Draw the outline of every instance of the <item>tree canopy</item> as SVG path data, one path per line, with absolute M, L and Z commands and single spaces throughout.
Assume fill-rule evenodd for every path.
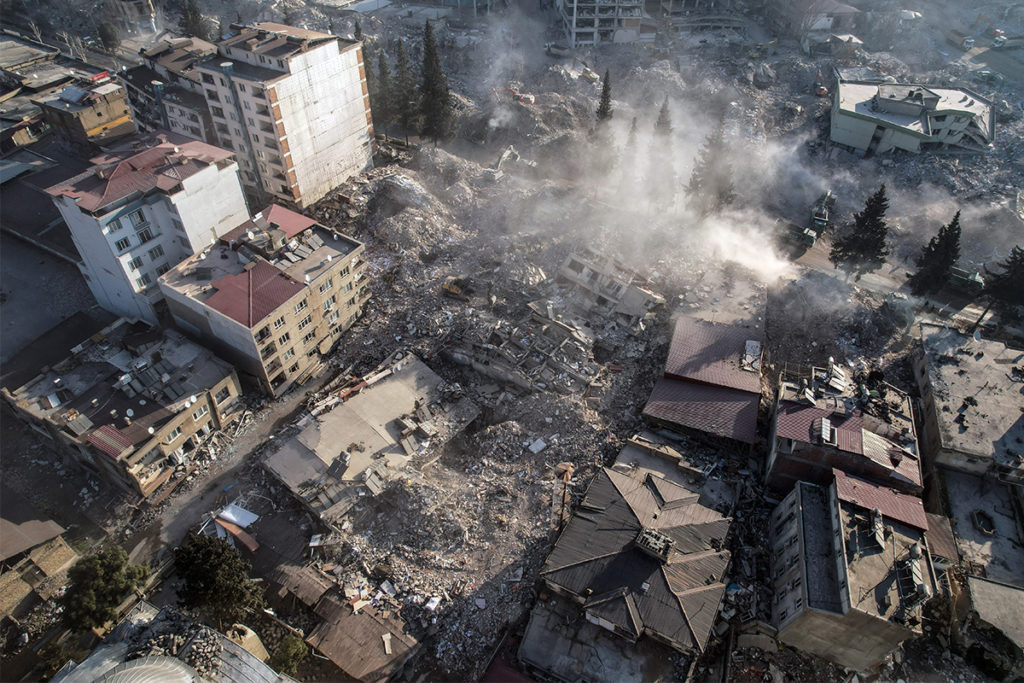
M 98 32 L 98 36 L 105 49 L 109 52 L 114 52 L 120 46 L 121 40 L 120 30 L 113 22 L 105 21 L 99 24 Z
M 947 283 L 953 267 L 959 258 L 961 230 L 960 223 L 960 211 L 957 211 L 951 222 L 947 225 L 941 227 L 937 234 L 931 238 L 928 244 L 923 247 L 921 253 L 916 260 L 917 272 L 912 275 L 909 281 L 912 293 L 918 296 L 937 292 Z
M 598 124 L 600 124 L 611 119 L 613 115 L 611 93 L 610 72 L 606 70 L 602 83 L 602 89 L 598 107 L 596 111 L 596 117 Z
M 999 270 L 995 272 L 987 272 L 985 287 L 985 293 L 993 299 L 1001 303 L 1011 306 L 1024 306 L 1024 248 L 1015 245 L 1006 260 L 996 265 Z
M 660 108 L 658 117 L 655 124 L 655 133 L 656 137 L 661 137 L 666 138 L 670 136 L 673 130 L 669 111 L 667 98 L 665 98 Z
M 395 71 L 391 101 L 395 117 L 400 125 L 408 132 L 417 128 L 419 113 L 419 107 L 417 99 L 414 78 L 411 67 L 403 42 L 399 39 L 396 51 Z
M 732 169 L 724 143 L 724 122 L 720 120 L 707 136 L 697 156 L 686 191 L 691 201 L 703 215 L 718 211 L 732 203 L 735 198 L 735 190 L 732 178 Z
M 354 29 L 353 36 L 356 41 L 363 41 L 364 36 L 362 30 L 360 22 L 356 19 L 354 23 Z
M 309 648 L 303 640 L 293 634 L 288 634 L 283 638 L 269 661 L 269 665 L 276 671 L 290 676 L 294 676 L 300 663 L 309 653 Z
M 117 618 L 116 608 L 131 591 L 143 584 L 148 576 L 148 568 L 138 565 L 130 565 L 125 551 L 119 546 L 111 545 L 97 553 L 84 558 L 69 570 L 69 586 L 59 602 L 63 608 L 62 618 L 66 627 L 74 631 L 83 631 L 100 626 Z
M 219 622 L 228 622 L 238 619 L 247 609 L 262 606 L 263 596 L 258 585 L 249 579 L 250 564 L 242 558 L 238 551 L 225 541 L 215 537 L 191 533 L 181 546 L 175 550 L 174 564 L 177 574 L 184 580 L 178 591 L 178 597 L 184 607 L 204 611 Z
M 454 113 L 453 104 L 447 80 L 442 67 L 438 50 L 431 23 L 427 20 L 424 27 L 423 38 L 423 61 L 421 75 L 420 99 L 423 122 L 421 134 L 436 141 L 450 137 L 454 129 Z
M 378 66 L 376 82 L 376 95 L 371 101 L 371 108 L 376 127 L 384 131 L 394 118 L 393 95 L 394 88 L 386 56 L 382 50 L 378 56 Z
M 847 227 L 844 234 L 837 237 L 833 243 L 829 257 L 834 266 L 854 275 L 857 281 L 865 274 L 876 270 L 882 266 L 889 251 L 887 244 L 888 226 L 885 220 L 888 203 L 884 183 L 876 192 L 867 199 L 864 209 L 854 215 L 853 225 Z
M 197 0 L 182 0 L 179 23 L 180 30 L 186 35 L 192 36 L 204 40 L 209 40 L 209 27 Z

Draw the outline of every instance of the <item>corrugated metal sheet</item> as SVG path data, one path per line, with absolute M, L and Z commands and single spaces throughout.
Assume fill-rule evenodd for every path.
M 760 395 L 724 387 L 704 385 L 664 378 L 659 379 L 643 412 L 644 416 L 668 423 L 747 443 L 753 443 L 756 436 L 757 411 Z
M 839 499 L 869 510 L 877 509 L 886 517 L 924 531 L 928 530 L 928 523 L 921 498 L 884 487 L 845 473 L 837 469 L 833 469 Z
M 303 291 L 305 286 L 265 261 L 257 261 L 253 268 L 236 275 L 229 275 L 211 283 L 217 291 L 207 299 L 206 304 L 228 317 L 252 329 L 290 299 Z
M 101 426 L 86 436 L 86 440 L 101 451 L 115 458 L 119 457 L 123 452 L 133 446 L 131 439 L 116 427 L 109 424 Z
M 814 421 L 820 419 L 829 419 L 831 426 L 836 429 L 837 446 L 839 450 L 857 454 L 863 454 L 863 418 L 858 414 L 840 414 L 828 409 L 790 401 L 780 401 L 776 417 L 776 432 L 778 437 L 791 439 L 800 442 L 821 445 L 821 438 L 814 433 Z
M 672 377 L 759 394 L 761 390 L 760 376 L 758 372 L 749 371 L 741 369 L 741 362 L 748 340 L 760 341 L 761 333 L 752 329 L 710 322 L 684 315 L 678 317 L 666 364 L 665 375 Z

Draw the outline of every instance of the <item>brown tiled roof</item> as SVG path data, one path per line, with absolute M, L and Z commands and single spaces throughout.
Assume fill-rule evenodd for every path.
M 308 606 L 316 605 L 322 596 L 333 587 L 334 583 L 331 579 L 318 570 L 312 567 L 299 567 L 291 565 L 281 565 L 270 576 L 271 581 L 279 585 L 287 592 L 291 593 Z
M 86 440 L 101 451 L 115 458 L 119 457 L 124 451 L 133 446 L 132 439 L 120 431 L 116 426 L 109 424 L 105 424 L 86 435 Z
M 233 158 L 233 153 L 202 142 L 167 132 L 141 139 L 132 139 L 134 144 L 116 149 L 92 159 L 93 167 L 86 171 L 46 190 L 51 196 L 66 196 L 77 200 L 77 205 L 85 211 L 97 211 L 119 200 L 137 193 L 144 194 L 154 190 L 169 192 L 180 186 L 181 182 L 210 165 Z M 137 148 L 140 142 L 146 148 Z
M 759 394 L 730 388 L 662 378 L 658 380 L 642 415 L 661 421 L 748 443 L 755 442 Z
M 256 261 L 252 268 L 236 275 L 230 275 L 210 283 L 217 290 L 206 300 L 206 304 L 219 312 L 251 329 L 304 289 L 304 285 L 296 281 L 274 266 L 264 261 Z
M 262 230 L 269 226 L 275 227 L 285 232 L 288 238 L 292 238 L 307 229 L 317 224 L 315 220 L 276 204 L 272 205 L 260 212 L 260 219 L 250 219 L 222 236 L 221 241 L 226 244 L 238 239 L 248 230 L 256 229 Z
M 395 674 L 418 647 L 417 640 L 405 632 L 403 622 L 391 614 L 367 605 L 357 613 L 333 596 L 329 595 L 323 598 L 314 611 L 325 620 L 312 631 L 306 642 L 323 654 L 351 677 L 363 681 L 383 681 Z M 389 633 L 391 655 L 386 652 L 384 638 Z
M 760 332 L 737 326 L 714 323 L 683 315 L 677 319 L 665 369 L 666 377 L 686 380 L 759 394 L 761 390 L 760 373 L 742 369 L 741 360 L 748 340 L 760 340 Z
M 838 498 L 842 501 L 848 502 L 869 510 L 878 509 L 883 516 L 924 531 L 928 529 L 923 503 L 918 497 L 875 484 L 863 479 L 849 475 L 838 469 L 833 468 Z
M 791 401 L 780 401 L 777 412 L 776 433 L 778 437 L 791 439 L 798 442 L 820 444 L 820 438 L 812 432 L 815 420 L 827 418 L 836 430 L 837 446 L 839 450 L 857 454 L 863 454 L 863 420 L 860 414 L 856 412 L 846 414 L 834 413 L 831 409 L 818 407 Z

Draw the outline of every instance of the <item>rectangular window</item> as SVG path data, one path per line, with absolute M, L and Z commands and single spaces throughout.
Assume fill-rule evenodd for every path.
M 163 274 L 167 272 L 170 268 L 167 263 L 163 263 L 156 267 L 155 272 L 158 277 Z
M 339 313 L 335 310 L 327 319 L 328 325 L 336 325 L 339 318 Z
M 243 101 L 243 105 L 246 110 L 250 110 L 251 108 L 249 101 L 245 100 L 247 101 Z M 249 120 L 252 121 L 252 119 Z
M 141 257 L 135 257 L 128 262 L 128 266 L 131 272 L 137 271 L 142 265 L 143 261 Z
M 137 286 L 141 289 L 148 287 L 151 283 L 151 276 L 147 273 L 136 279 Z
M 290 349 L 284 353 L 282 357 L 283 361 L 287 361 L 289 360 L 295 356 L 295 352 L 294 349 Z
M 278 329 L 282 327 L 285 323 L 285 319 L 283 315 L 273 322 L 274 329 Z
M 327 281 L 319 286 L 319 291 L 321 294 L 325 292 L 333 286 L 333 279 L 328 279 Z
M 304 310 L 308 307 L 308 303 L 306 299 L 304 299 L 294 306 L 294 313 L 297 314 Z
M 347 306 L 355 306 L 356 302 L 355 298 L 350 298 L 346 303 Z
M 167 443 L 170 444 L 182 434 L 182 429 L 179 425 L 169 433 L 167 437 Z
M 300 331 L 306 327 L 311 324 L 312 320 L 311 315 L 308 315 L 300 321 L 298 325 L 298 328 Z
M 209 410 L 208 406 L 204 405 L 193 413 L 192 416 L 193 420 L 198 420 L 207 414 L 208 414 Z
M 316 334 L 315 330 L 305 335 L 302 339 L 303 344 L 307 344 L 314 340 Z
M 164 255 L 164 251 L 163 246 L 159 245 L 147 251 L 151 261 L 155 261 Z
M 141 208 L 129 214 L 129 218 L 134 228 L 146 223 L 145 215 Z
M 325 312 L 331 310 L 334 306 L 336 302 L 336 296 L 332 295 L 331 297 L 323 302 L 323 308 Z
M 121 229 L 121 222 L 117 219 L 113 219 L 115 220 L 110 221 L 107 225 L 108 232 L 115 232 Z
M 230 396 L 230 392 L 229 387 L 223 387 L 214 397 L 214 399 L 217 404 L 220 404 Z
M 347 292 L 351 292 L 353 289 L 353 284 L 351 283 L 347 283 L 344 288 L 343 291 L 347 293 Z
M 253 118 L 251 117 L 250 116 L 247 120 L 250 126 L 255 126 L 255 122 Z
M 289 373 L 293 373 L 297 372 L 299 368 L 299 364 L 295 362 L 289 369 Z
M 223 77 L 219 77 L 219 81 L 221 86 L 224 87 L 228 86 L 227 85 Z
M 224 113 L 222 108 L 216 106 L 212 106 L 211 109 L 212 114 L 217 117 L 222 119 L 225 118 Z
M 202 73 L 202 81 L 205 83 L 210 84 L 214 84 L 214 80 L 212 75 L 206 72 Z
M 243 84 L 239 84 L 238 87 L 239 91 L 244 93 L 245 91 L 246 93 L 246 86 Z
M 290 333 L 286 332 L 278 338 L 278 343 L 282 345 L 282 346 L 290 340 Z
M 147 242 L 155 238 L 155 236 L 151 228 L 145 227 L 140 230 L 136 233 L 140 241 L 140 244 Z
M 341 270 L 340 274 L 341 278 L 347 276 L 350 272 L 350 268 L 351 267 L 347 266 Z

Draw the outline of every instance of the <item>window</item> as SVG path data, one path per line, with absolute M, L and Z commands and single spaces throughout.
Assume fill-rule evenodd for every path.
M 115 232 L 121 229 L 121 222 L 117 219 L 113 219 L 115 220 L 110 221 L 107 225 L 108 232 Z
M 243 105 L 246 110 L 250 110 L 251 108 L 249 101 L 245 100 L 247 101 L 243 101 Z M 250 119 L 251 123 L 252 119 Z
M 211 109 L 212 114 L 217 117 L 222 119 L 225 118 L 223 109 L 214 105 Z
M 147 287 L 151 284 L 151 276 L 147 273 L 136 279 L 136 283 L 139 288 L 143 289 Z
M 336 296 L 332 295 L 331 297 L 323 302 L 323 308 L 325 312 L 331 310 L 334 306 L 336 302 Z
M 259 55 L 259 59 L 261 63 L 266 63 L 266 59 L 264 55 Z
M 308 303 L 306 299 L 304 299 L 294 306 L 294 313 L 298 314 L 299 313 L 304 310 L 308 307 Z
M 128 267 L 132 272 L 139 270 L 141 267 L 143 262 L 141 257 L 135 257 L 128 262 Z
M 341 270 L 340 275 L 342 277 L 348 276 L 350 272 L 350 268 L 351 267 L 347 266 Z
M 285 323 L 285 319 L 283 315 L 273 322 L 273 326 L 275 330 L 281 328 Z
M 779 622 L 785 621 L 788 615 L 788 609 L 785 609 L 780 611 L 779 616 Z
M 249 125 L 254 126 L 255 126 L 255 121 L 252 117 L 248 117 L 247 122 L 248 120 Z
M 205 91 L 208 100 L 214 102 L 220 102 L 220 98 L 215 90 L 209 90 L 209 89 Z
M 300 321 L 298 325 L 298 328 L 300 331 L 312 323 L 311 315 L 308 315 Z
M 140 243 L 144 243 L 156 238 L 151 228 L 145 227 L 140 230 L 136 233 L 139 238 Z
M 289 369 L 289 373 L 293 373 L 297 372 L 299 368 L 299 364 L 295 362 Z
M 171 431 L 167 436 L 167 443 L 170 444 L 182 434 L 182 429 L 179 425 Z
M 265 326 L 256 332 L 255 337 L 256 341 L 260 342 L 266 340 L 270 335 L 270 331 L 269 327 Z
M 168 271 L 170 267 L 167 263 L 163 263 L 156 267 L 155 272 L 158 277 L 162 275 Z
M 282 345 L 282 346 L 289 341 L 290 341 L 290 333 L 286 332 L 278 338 L 278 343 Z
M 283 60 L 279 59 L 277 60 L 277 64 L 280 68 L 284 68 L 284 64 Z
M 336 325 L 339 318 L 339 313 L 335 310 L 327 319 L 328 325 Z
M 151 261 L 155 261 L 164 255 L 164 250 L 161 245 L 157 245 L 157 246 L 149 250 L 148 253 Z
M 352 283 L 348 283 L 344 286 L 343 291 L 346 293 L 351 292 L 353 289 L 353 285 Z
M 202 81 L 205 83 L 210 84 L 214 84 L 214 80 L 212 75 L 206 72 L 202 73 Z
M 221 86 L 226 87 L 227 85 L 223 77 L 219 77 L 218 79 L 219 81 Z
M 144 212 L 140 209 L 139 209 L 129 214 L 129 218 L 134 228 L 146 223 Z
M 355 298 L 350 298 L 346 303 L 347 306 L 355 306 L 356 302 Z
M 239 84 L 238 87 L 239 91 L 244 93 L 245 91 L 246 93 L 246 86 L 243 84 Z
M 220 404 L 230 396 L 230 392 L 229 387 L 223 387 L 214 397 L 214 399 L 217 404 Z
M 307 344 L 314 340 L 316 334 L 315 330 L 305 335 L 302 339 L 303 344 Z
M 284 353 L 282 357 L 283 361 L 287 361 L 294 357 L 295 355 L 294 349 L 290 349 Z
M 192 416 L 193 420 L 198 420 L 207 414 L 208 414 L 209 410 L 208 405 L 204 405 L 193 413 Z

